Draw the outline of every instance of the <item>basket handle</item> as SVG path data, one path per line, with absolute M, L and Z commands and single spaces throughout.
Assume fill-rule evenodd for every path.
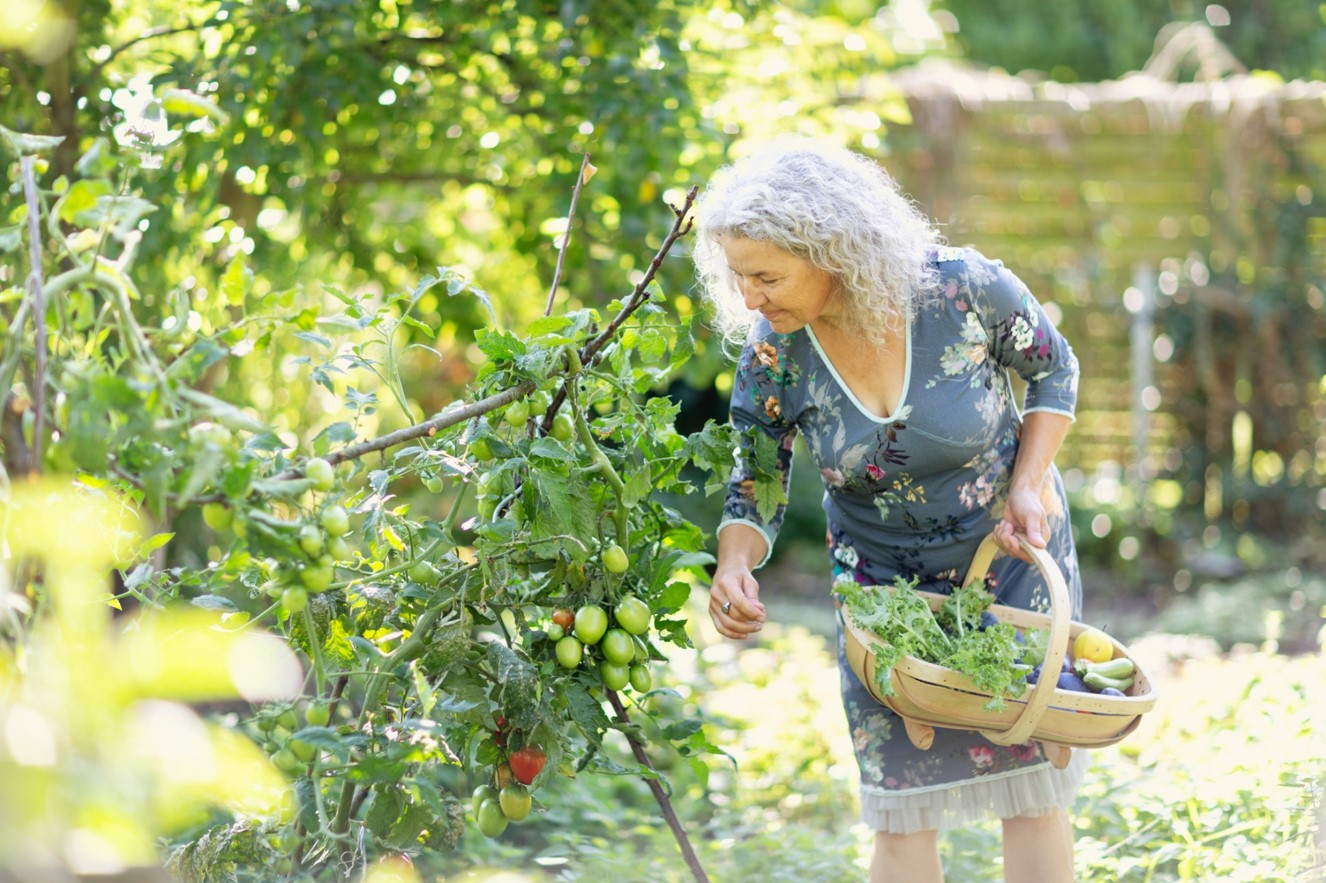
M 1027 700 L 1020 717 L 1006 730 L 981 731 L 983 736 L 996 744 L 1015 745 L 1027 742 L 1037 727 L 1056 689 L 1058 676 L 1069 647 L 1071 623 L 1071 600 L 1062 574 L 1058 566 L 1045 550 L 1032 546 L 1022 534 L 1016 534 L 1022 550 L 1029 554 L 1044 578 L 1049 590 L 1051 606 L 1050 612 L 1051 622 L 1047 651 L 1042 666 L 1042 674 Z M 978 547 L 964 581 L 964 586 L 983 578 L 999 550 L 992 533 L 984 538 Z M 1054 678 L 1047 677 L 1045 673 L 1054 673 Z

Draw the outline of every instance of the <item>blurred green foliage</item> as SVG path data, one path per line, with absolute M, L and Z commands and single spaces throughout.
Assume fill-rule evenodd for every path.
M 1227 0 L 1217 5 L 1198 0 L 1066 0 L 1029 7 L 1018 0 L 937 0 L 931 6 L 951 12 L 958 27 L 953 39 L 968 59 L 1016 73 L 1032 69 L 1061 82 L 1087 82 L 1116 79 L 1142 68 L 1156 47 L 1157 35 L 1170 23 L 1196 21 L 1209 23 L 1236 58 L 1250 69 L 1274 71 L 1286 79 L 1326 79 L 1326 13 L 1318 3 L 1295 0 Z

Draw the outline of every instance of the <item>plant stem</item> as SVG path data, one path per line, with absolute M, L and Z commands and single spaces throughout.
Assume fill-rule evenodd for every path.
M 655 778 L 646 778 L 647 783 L 659 806 L 664 818 L 678 843 L 687 866 L 691 871 L 697 883 L 708 883 L 709 879 L 693 848 L 688 835 L 660 782 Z M 637 762 L 643 767 L 653 770 L 642 744 L 627 731 L 627 738 Z M 629 724 L 629 716 L 618 694 L 610 689 L 605 691 L 621 724 Z
M 556 293 L 559 286 L 566 254 L 568 249 L 574 215 L 579 195 L 583 185 L 592 174 L 589 154 L 585 153 L 582 158 L 582 164 L 573 189 L 566 224 L 545 309 L 544 316 L 550 316 L 555 304 Z
M 35 362 L 31 393 L 33 397 L 34 423 L 31 458 L 29 464 L 29 474 L 40 475 L 42 468 L 43 436 L 45 431 L 45 387 L 46 357 L 45 298 L 39 218 L 41 207 L 37 191 L 33 155 L 24 155 L 19 159 L 28 215 L 30 267 L 28 285 L 34 330 Z
M 316 691 L 315 695 L 321 695 L 325 680 L 325 666 L 319 637 L 317 632 L 316 625 L 309 607 L 305 606 L 302 612 L 303 620 L 308 638 L 310 649 L 310 656 L 314 667 L 314 671 Z

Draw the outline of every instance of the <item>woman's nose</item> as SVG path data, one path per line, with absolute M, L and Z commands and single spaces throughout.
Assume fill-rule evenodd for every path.
M 767 299 L 759 285 L 748 280 L 738 280 L 738 288 L 747 309 L 754 310 L 763 304 Z

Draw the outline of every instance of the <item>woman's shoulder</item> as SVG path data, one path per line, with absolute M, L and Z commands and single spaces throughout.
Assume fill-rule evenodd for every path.
M 943 275 L 959 274 L 974 269 L 986 271 L 997 270 L 1003 267 L 1003 261 L 991 258 L 973 247 L 936 246 L 931 249 L 929 257 Z

